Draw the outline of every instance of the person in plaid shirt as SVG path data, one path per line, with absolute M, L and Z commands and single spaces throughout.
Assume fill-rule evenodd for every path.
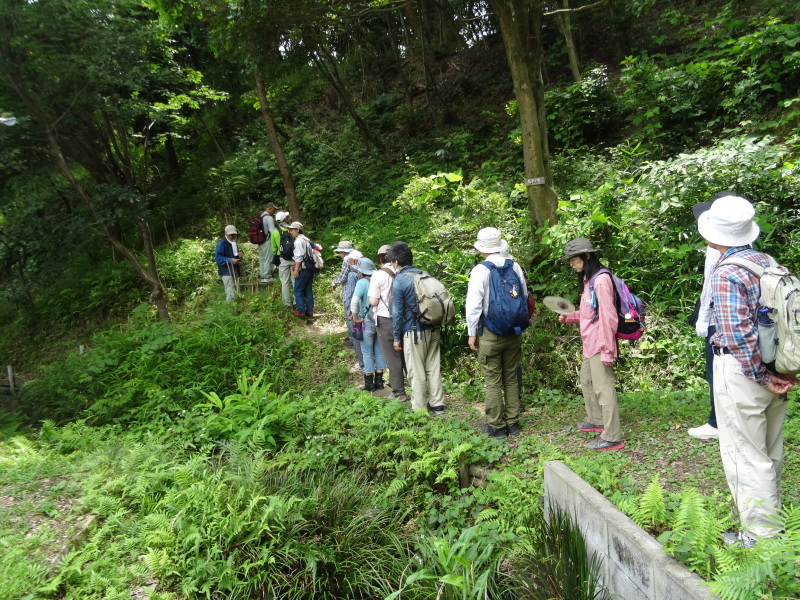
M 783 458 L 783 422 L 787 408 L 786 391 L 800 382 L 795 377 L 770 372 L 762 362 L 758 347 L 757 312 L 760 289 L 759 279 L 741 266 L 718 264 L 711 277 L 713 320 L 717 332 L 710 338 L 714 353 L 713 380 L 720 448 L 725 475 L 741 521 L 741 533 L 727 536 L 728 541 L 738 541 L 745 546 L 752 546 L 759 538 L 776 536 L 775 516 L 780 507 L 780 477 Z M 698 231 L 711 247 L 720 252 L 722 261 L 731 256 L 745 258 L 766 267 L 770 265 L 770 257 L 749 247 L 760 233 L 752 204 L 744 198 L 730 195 L 716 200 L 698 220 Z

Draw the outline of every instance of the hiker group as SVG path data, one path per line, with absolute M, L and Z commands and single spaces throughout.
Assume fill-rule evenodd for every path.
M 751 547 L 759 538 L 775 536 L 774 516 L 780 508 L 780 481 L 783 458 L 783 426 L 789 389 L 800 382 L 795 376 L 800 370 L 800 282 L 771 257 L 752 248 L 760 232 L 751 202 L 728 192 L 693 207 L 699 233 L 707 243 L 703 288 L 691 321 L 706 340 L 706 372 L 710 390 L 711 411 L 707 424 L 688 430 L 691 437 L 719 440 L 723 469 L 741 521 L 741 531 L 730 540 Z M 341 286 L 343 314 L 357 362 L 355 369 L 364 374 L 364 390 L 405 402 L 408 379 L 411 409 L 437 416 L 445 412 L 440 364 L 441 327 L 454 317 L 453 300 L 438 279 L 414 266 L 412 249 L 402 240 L 379 248 L 373 261 L 343 239 L 334 250 L 343 261 L 332 287 Z M 499 230 L 490 227 L 479 230 L 474 247 L 484 259 L 471 270 L 466 298 L 467 345 L 476 353 L 484 380 L 485 420 L 481 430 L 493 439 L 519 435 L 522 333 L 529 325 L 534 305 L 522 267 L 514 260 Z M 640 300 L 599 260 L 600 249 L 582 237 L 568 241 L 561 259 L 577 274 L 579 306 L 557 310 L 559 323 L 579 325 L 583 358 L 579 374 L 586 416 L 576 429 L 598 435 L 586 444 L 591 450 L 619 450 L 625 447 L 613 374 L 620 339 L 637 339 L 642 335 L 644 308 Z M 271 246 L 282 281 L 294 279 L 294 305 L 284 286 L 283 302 L 299 317 L 313 316 L 312 276 L 321 265 L 320 249 L 303 235 L 301 222 L 285 223 L 288 213 L 278 213 Z M 228 298 L 242 252 L 236 247 L 234 226 L 228 226 L 215 254 Z M 293 240 L 291 251 L 284 248 L 284 229 Z M 262 271 L 262 279 L 270 280 L 271 270 Z
M 452 298 L 439 281 L 413 265 L 413 252 L 407 243 L 399 241 L 378 248 L 375 262 L 352 247 L 350 241 L 342 241 L 336 249 L 343 261 L 342 268 L 333 285 L 341 285 L 344 315 L 353 339 L 358 369 L 364 372 L 364 389 L 382 395 L 385 369 L 389 371 L 390 396 L 399 401 L 409 400 L 405 388 L 406 375 L 411 389 L 411 408 L 418 411 L 427 410 L 435 417 L 445 412 L 440 359 L 441 326 L 453 320 L 455 310 Z M 486 228 L 479 232 L 475 247 L 487 260 L 473 268 L 467 295 L 467 316 L 470 348 L 477 351 L 485 379 L 487 420 L 483 431 L 495 437 L 519 434 L 519 385 L 517 374 L 521 353 L 521 333 L 529 325 L 528 292 L 522 268 L 510 256 L 502 257 L 499 253 L 505 246 L 498 229 Z
M 277 212 L 276 204 L 269 202 L 262 213 L 251 221 L 248 228 L 248 240 L 258 248 L 260 283 L 273 284 L 276 269 L 281 285 L 281 297 L 284 305 L 298 317 L 314 317 L 313 278 L 322 268 L 324 263 L 321 255 L 322 247 L 308 239 L 303 232 L 303 224 L 298 221 L 287 223 L 290 213 L 283 211 Z M 224 235 L 217 243 L 214 257 L 228 303 L 234 299 L 238 291 L 243 253 L 237 246 L 238 231 L 234 225 L 226 225 Z

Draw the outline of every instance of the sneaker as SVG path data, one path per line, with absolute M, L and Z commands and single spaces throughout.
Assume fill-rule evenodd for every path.
M 626 442 L 622 441 L 618 441 L 614 442 L 605 440 L 598 436 L 597 439 L 587 443 L 586 445 L 589 449 L 596 450 L 618 450 L 624 448 Z
M 306 312 L 306 317 L 313 317 L 316 315 L 312 312 Z
M 707 423 L 698 427 L 688 429 L 688 434 L 694 438 L 703 440 L 718 439 L 719 436 L 718 429 Z
M 305 318 L 305 314 L 295 310 L 291 313 L 295 316 L 299 318 Z
M 445 411 L 445 407 L 444 406 L 440 406 L 434 407 L 427 403 L 426 407 L 433 415 L 434 416 L 439 416 L 443 415 Z
M 495 429 L 488 424 L 483 424 L 481 429 L 483 433 L 487 434 L 489 437 L 497 439 L 504 439 L 508 436 L 507 427 Z
M 274 279 L 269 279 L 261 278 L 260 281 L 260 283 L 273 283 L 274 281 Z
M 404 402 L 409 400 L 409 398 L 407 394 L 403 393 L 404 394 L 395 395 L 393 396 L 396 401 L 400 402 Z
M 517 436 L 521 434 L 521 429 L 518 423 L 510 423 L 512 424 L 507 424 L 506 428 L 508 436 Z
M 591 423 L 587 422 L 581 422 L 576 426 L 580 431 L 587 432 L 604 432 L 604 427 L 599 425 L 595 425 Z
M 742 548 L 749 549 L 754 547 L 758 540 L 749 536 L 746 532 L 737 532 L 729 531 L 723 533 L 723 541 L 728 544 L 733 545 L 737 545 Z

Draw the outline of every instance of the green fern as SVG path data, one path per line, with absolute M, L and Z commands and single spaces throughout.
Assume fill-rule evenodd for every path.
M 632 518 L 639 526 L 645 526 L 658 527 L 666 523 L 668 518 L 665 502 L 665 494 L 660 482 L 659 474 L 656 473 L 640 498 L 636 509 L 633 513 Z

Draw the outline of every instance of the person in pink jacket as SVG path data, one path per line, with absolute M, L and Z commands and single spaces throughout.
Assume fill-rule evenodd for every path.
M 614 295 L 614 284 L 609 273 L 604 272 L 594 277 L 603 267 L 597 256 L 599 249 L 594 248 L 588 238 L 577 238 L 567 243 L 562 261 L 568 261 L 570 267 L 578 274 L 579 288 L 581 292 L 579 309 L 571 313 L 559 315 L 559 322 L 566 324 L 579 324 L 582 341 L 583 360 L 580 379 L 587 416 L 587 420 L 578 424 L 577 428 L 582 431 L 599 433 L 596 439 L 586 444 L 591 450 L 617 450 L 624 447 L 614 380 L 614 361 L 618 354 L 616 335 L 618 319 Z

